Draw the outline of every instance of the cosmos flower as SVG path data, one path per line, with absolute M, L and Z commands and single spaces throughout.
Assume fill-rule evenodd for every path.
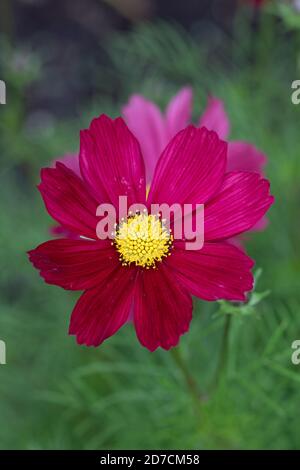
M 168 350 L 177 344 L 181 335 L 187 331 L 192 317 L 192 295 L 208 301 L 220 299 L 243 301 L 253 286 L 252 268 L 253 262 L 245 253 L 229 243 L 227 239 L 250 229 L 263 216 L 274 200 L 269 194 L 269 182 L 256 173 L 236 171 L 227 172 L 227 144 L 213 131 L 189 125 L 174 136 L 163 151 L 155 168 L 149 193 L 147 197 L 144 158 L 138 141 L 128 128 L 122 118 L 112 119 L 104 115 L 92 121 L 89 129 L 81 132 L 80 156 L 80 176 L 59 161 L 54 168 L 42 169 L 39 188 L 48 212 L 62 227 L 78 235 L 77 239 L 66 238 L 47 241 L 28 253 L 29 258 L 46 282 L 67 289 L 84 291 L 74 308 L 71 318 L 69 333 L 76 336 L 79 344 L 97 346 L 120 329 L 131 317 L 139 342 L 153 352 L 158 346 Z M 128 204 L 141 203 L 149 207 L 153 203 L 205 204 L 205 241 L 202 250 L 187 250 L 184 240 L 173 239 L 171 233 L 166 231 L 161 218 L 155 218 L 154 227 L 161 236 L 155 238 L 152 230 L 146 231 L 147 237 L 140 235 L 149 224 L 151 214 L 138 213 L 119 220 L 113 241 L 96 238 L 97 215 L 96 210 L 101 202 L 111 203 L 117 208 L 120 195 L 127 195 Z
M 184 87 L 172 98 L 167 107 L 165 113 L 161 112 L 157 105 L 151 101 L 138 94 L 132 95 L 127 103 L 123 108 L 122 113 L 129 128 L 139 140 L 145 160 L 147 181 L 151 182 L 156 164 L 161 153 L 172 137 L 178 132 L 186 127 L 191 121 L 193 96 L 191 87 Z M 248 142 L 240 141 L 229 142 L 227 164 L 227 171 L 241 170 L 242 171 L 254 171 L 262 174 L 263 168 L 266 162 L 266 156 L 254 146 Z M 200 117 L 198 123 L 199 127 L 204 126 L 209 130 L 214 130 L 218 135 L 220 139 L 227 141 L 230 133 L 230 122 L 224 106 L 223 101 L 215 97 L 210 97 L 206 108 Z

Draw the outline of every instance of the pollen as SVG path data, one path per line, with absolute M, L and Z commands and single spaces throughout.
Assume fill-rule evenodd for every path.
M 133 215 L 129 215 L 127 219 L 122 220 L 116 228 L 114 235 L 114 244 L 119 254 L 120 260 L 124 266 L 133 264 L 147 269 L 154 268 L 166 257 L 169 256 L 172 248 L 173 238 L 170 231 L 166 226 L 165 221 L 158 215 L 149 215 L 146 211 L 141 213 L 139 212 Z

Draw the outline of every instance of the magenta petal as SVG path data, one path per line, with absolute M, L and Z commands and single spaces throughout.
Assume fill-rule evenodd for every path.
M 64 156 L 60 157 L 53 162 L 53 167 L 55 167 L 57 161 L 58 162 L 63 163 L 66 167 L 72 170 L 75 174 L 81 178 L 81 174 L 79 164 L 79 158 L 78 154 L 65 154 Z M 50 234 L 56 236 L 61 236 L 69 238 L 77 238 L 79 237 L 75 234 L 74 234 L 65 228 L 61 226 L 57 225 L 50 229 Z
M 44 243 L 33 250 L 29 251 L 29 258 L 33 265 L 39 270 L 41 275 L 47 283 L 57 285 L 66 289 L 75 290 L 84 290 L 95 286 L 106 280 L 113 270 L 119 266 L 119 261 L 115 251 L 109 241 L 96 241 L 61 239 L 56 239 Z
M 166 126 L 165 119 L 160 110 L 155 104 L 140 95 L 133 95 L 127 104 L 122 108 L 122 113 L 127 124 L 132 133 L 134 134 L 140 143 L 145 163 L 146 175 L 147 182 L 151 182 L 156 164 L 162 151 L 169 141 Z
M 160 265 L 158 270 L 153 269 L 141 271 L 137 280 L 134 310 L 134 322 L 136 331 L 138 338 L 142 345 L 152 351 L 159 347 L 166 349 L 176 346 L 181 335 L 187 331 L 192 317 L 192 301 L 190 296 L 185 290 L 181 288 L 172 274 L 164 265 Z
M 62 157 L 58 158 L 54 163 L 54 167 L 56 162 L 60 162 L 73 171 L 77 176 L 81 177 L 81 175 L 79 165 L 79 156 L 76 154 L 67 154 Z
M 208 104 L 203 114 L 200 119 L 199 123 L 199 127 L 205 126 L 208 130 L 214 130 L 218 135 L 220 139 L 227 140 L 230 132 L 230 122 L 225 109 L 223 101 L 214 97 L 209 97 Z
M 93 120 L 89 129 L 81 132 L 80 165 L 82 176 L 89 185 L 93 192 L 100 202 L 111 203 L 118 208 L 119 196 L 127 196 L 129 205 L 136 203 L 144 203 L 146 189 L 144 164 L 139 144 L 137 140 L 129 130 L 122 118 L 118 118 L 113 120 L 103 114 L 98 118 Z
M 262 174 L 263 168 L 267 161 L 266 155 L 251 144 L 244 142 L 239 141 L 229 142 L 228 147 L 227 170 L 228 172 L 235 171 L 251 171 L 256 172 Z
M 98 221 L 96 214 L 97 203 L 82 180 L 71 170 L 58 161 L 55 168 L 45 168 L 41 170 L 41 182 L 39 186 L 40 191 L 49 214 L 58 222 L 73 233 L 96 239 L 96 226 Z
M 79 299 L 72 313 L 69 330 L 69 334 L 76 335 L 78 344 L 84 344 L 88 346 L 98 346 L 107 338 L 111 336 L 118 331 L 128 319 L 133 298 L 133 294 L 135 282 L 136 271 L 129 268 L 125 268 L 120 267 L 98 286 L 92 289 L 87 290 Z
M 213 301 L 221 299 L 245 301 L 245 292 L 252 290 L 253 286 L 253 277 L 250 271 L 254 263 L 245 253 L 234 246 L 227 243 L 218 242 L 214 243 L 205 243 L 204 247 L 198 251 L 189 251 L 184 249 L 184 245 L 180 242 L 175 245 L 171 256 L 167 260 L 168 266 L 172 268 L 178 280 L 186 290 L 188 290 L 191 294 L 208 301 Z
M 229 238 L 252 228 L 263 216 L 274 201 L 274 197 L 269 194 L 269 182 L 256 173 L 244 172 L 233 172 L 227 174 L 218 194 L 206 205 L 204 215 L 205 227 L 204 236 L 207 241 L 212 240 Z
M 190 123 L 192 115 L 192 103 L 193 95 L 191 87 L 184 87 L 172 98 L 166 110 L 166 120 L 168 132 L 170 139 L 183 129 Z
M 198 129 L 193 126 L 189 126 L 177 134 L 168 145 L 161 156 L 156 168 L 148 199 L 150 203 L 166 203 L 170 204 L 177 203 L 203 204 L 213 195 L 220 186 L 223 180 L 226 164 L 226 160 L 227 144 L 219 139 L 216 133 L 205 128 Z

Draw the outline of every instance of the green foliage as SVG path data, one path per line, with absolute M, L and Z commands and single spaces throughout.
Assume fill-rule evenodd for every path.
M 283 2 L 278 2 L 270 7 L 270 12 L 271 12 L 281 18 L 288 30 L 300 29 L 300 14 L 292 4 L 282 3 Z
M 193 37 L 176 26 L 164 23 L 144 25 L 131 33 L 124 33 L 109 40 L 110 67 L 98 72 L 103 81 L 97 100 L 86 104 L 80 118 L 69 121 L 55 121 L 38 130 L 28 127 L 27 91 L 34 81 L 42 78 L 35 64 L 31 75 L 27 70 L 25 79 L 10 76 L 6 79 L 14 84 L 8 105 L 0 108 L 1 194 L 1 268 L 0 337 L 7 343 L 7 366 L 0 366 L 0 412 L 4 425 L 0 429 L 0 447 L 33 449 L 170 448 L 242 448 L 297 449 L 300 441 L 300 425 L 297 413 L 300 382 L 300 370 L 291 363 L 291 343 L 300 336 L 299 180 L 300 174 L 299 109 L 290 102 L 290 84 L 295 79 L 298 32 L 287 40 L 282 25 L 262 17 L 260 32 L 250 35 L 250 30 L 240 27 L 247 18 L 238 18 L 234 40 L 220 33 L 212 41 L 208 31 L 206 40 L 196 32 Z M 105 111 L 116 116 L 130 93 L 141 92 L 164 107 L 177 88 L 188 83 L 194 87 L 194 116 L 196 120 L 204 108 L 208 91 L 224 99 L 232 124 L 232 138 L 252 141 L 269 155 L 267 170 L 277 202 L 270 212 L 268 229 L 264 232 L 253 234 L 244 241 L 250 254 L 262 269 L 259 287 L 243 307 L 222 302 L 218 304 L 195 301 L 195 313 L 190 332 L 181 339 L 181 356 L 204 398 L 196 403 L 172 354 L 159 350 L 152 354 L 140 346 L 130 324 L 97 350 L 80 347 L 67 334 L 69 316 L 78 295 L 44 284 L 27 260 L 25 252 L 48 238 L 48 229 L 52 222 L 46 214 L 36 188 L 39 168 L 65 152 L 76 150 L 78 129 L 87 126 L 91 115 Z M 226 338 L 226 355 L 221 374 L 214 380 L 222 352 L 223 331 L 228 313 L 233 313 Z M 273 45 L 271 49 L 265 48 L 266 40 Z
M 265 298 L 270 294 L 270 290 L 262 292 L 257 292 L 256 288 L 257 286 L 257 282 L 262 273 L 262 269 L 258 269 L 254 274 L 254 288 L 252 292 L 248 296 L 247 302 L 234 303 L 222 300 L 218 301 L 220 308 L 216 313 L 216 315 L 222 315 L 224 314 L 241 316 L 242 315 L 254 315 L 257 311 L 258 304 Z

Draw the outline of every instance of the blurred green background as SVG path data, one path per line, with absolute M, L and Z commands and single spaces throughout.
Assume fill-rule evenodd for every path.
M 7 84 L 7 105 L 0 105 L 0 220 L 1 234 L 0 339 L 7 343 L 7 365 L 0 365 L 0 448 L 7 449 L 300 449 L 300 367 L 291 363 L 291 343 L 300 337 L 300 216 L 300 107 L 291 103 L 291 82 L 300 78 L 300 15 L 297 2 L 267 2 L 260 11 L 246 1 L 203 1 L 101 0 L 51 2 L 46 0 L 1 1 L 0 78 Z M 182 337 L 179 350 L 172 354 L 161 350 L 151 353 L 140 346 L 130 324 L 97 349 L 76 346 L 74 338 L 67 335 L 70 314 L 78 295 L 45 284 L 27 260 L 26 251 L 49 238 L 49 227 L 52 223 L 45 210 L 37 189 L 40 168 L 66 152 L 78 150 L 80 128 L 86 128 L 91 118 L 103 112 L 116 117 L 132 92 L 139 92 L 163 106 L 186 83 L 194 89 L 194 119 L 204 110 L 208 93 L 224 99 L 232 124 L 231 139 L 249 140 L 265 152 L 269 159 L 266 169 L 276 201 L 269 214 L 269 225 L 265 232 L 253 234 L 247 242 L 247 250 L 261 270 L 255 293 L 247 307 L 237 309 L 229 317 L 227 304 L 196 301 L 190 332 Z M 194 385 L 201 391 L 202 400 L 195 399 Z

